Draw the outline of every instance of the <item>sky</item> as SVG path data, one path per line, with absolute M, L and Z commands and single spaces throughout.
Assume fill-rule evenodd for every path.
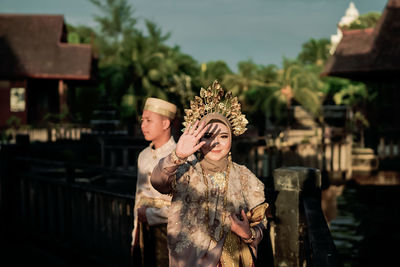
M 336 34 L 337 25 L 351 1 L 343 0 L 134 0 L 127 0 L 134 9 L 134 16 L 139 19 L 138 27 L 142 28 L 144 19 L 149 19 L 157 23 L 165 33 L 170 32 L 171 36 L 167 43 L 172 46 L 179 46 L 182 52 L 189 54 L 200 63 L 210 61 L 223 60 L 236 72 L 237 63 L 244 60 L 251 60 L 256 63 L 264 65 L 273 64 L 281 66 L 283 57 L 290 58 L 296 58 L 301 49 L 302 44 L 310 39 L 329 38 L 332 34 Z M 98 28 L 98 24 L 94 20 L 94 15 L 101 15 L 100 10 L 88 0 L 0 0 L 0 13 L 49 14 L 62 14 L 66 23 L 74 25 L 86 25 Z M 373 11 L 382 13 L 388 0 L 352 0 L 361 15 Z

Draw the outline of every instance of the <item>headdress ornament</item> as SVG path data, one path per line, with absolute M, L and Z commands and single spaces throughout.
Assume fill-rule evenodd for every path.
M 171 119 L 174 119 L 176 114 L 177 109 L 176 105 L 173 104 L 164 100 L 156 98 L 147 98 L 143 110 L 147 110 L 167 117 Z
M 204 117 L 210 114 L 220 114 L 225 117 L 226 117 L 230 124 L 232 131 L 235 136 L 238 136 L 242 134 L 247 130 L 246 126 L 248 122 L 244 114 L 241 113 L 241 106 L 238 101 L 237 97 L 233 97 L 231 92 L 229 91 L 225 94 L 224 90 L 216 79 L 207 89 L 201 88 L 200 93 L 200 97 L 196 95 L 194 100 L 190 101 L 190 109 L 185 109 L 185 113 L 183 125 L 187 127 L 197 120 L 200 120 Z

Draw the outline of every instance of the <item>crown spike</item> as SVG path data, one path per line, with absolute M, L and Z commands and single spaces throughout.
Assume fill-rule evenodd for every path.
M 233 134 L 237 136 L 243 134 L 247 130 L 246 126 L 248 122 L 244 115 L 241 112 L 241 106 L 238 101 L 237 97 L 233 97 L 231 90 L 225 93 L 223 88 L 216 79 L 212 84 L 205 89 L 201 87 L 199 96 L 195 96 L 194 100 L 190 100 L 190 109 L 185 109 L 184 123 L 183 124 L 185 127 L 182 131 L 197 120 L 200 120 L 207 115 L 213 113 L 218 113 L 226 117 L 232 126 Z

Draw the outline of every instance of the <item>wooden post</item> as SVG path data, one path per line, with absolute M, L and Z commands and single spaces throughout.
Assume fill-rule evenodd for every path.
M 64 107 L 67 107 L 67 89 L 66 85 L 63 80 L 59 80 L 58 86 L 59 98 L 59 113 L 61 114 L 63 111 Z
M 279 267 L 287 266 L 296 267 L 305 266 L 307 260 L 305 240 L 306 225 L 304 215 L 304 209 L 302 203 L 304 195 L 316 195 L 320 194 L 321 182 L 321 175 L 319 170 L 305 167 L 287 167 L 274 170 L 274 187 L 277 192 L 277 197 L 275 203 L 276 224 L 275 229 L 274 244 L 273 244 L 275 252 L 274 261 L 274 266 Z

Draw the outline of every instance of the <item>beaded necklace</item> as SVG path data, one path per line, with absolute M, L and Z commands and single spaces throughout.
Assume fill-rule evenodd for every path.
M 228 166 L 226 172 L 224 188 L 224 198 L 223 209 L 224 213 L 222 215 L 222 221 L 220 225 L 221 229 L 222 228 L 219 234 L 219 238 L 217 241 L 221 239 L 223 235 L 223 228 L 226 216 L 225 214 L 227 205 L 227 196 L 229 179 L 230 169 L 230 162 L 228 162 Z M 207 177 L 204 171 L 203 166 L 202 168 L 202 172 L 204 184 L 206 185 L 205 196 L 206 201 L 205 214 L 205 222 L 207 229 L 208 233 L 210 233 L 209 224 L 209 199 L 208 195 L 209 189 Z M 218 179 L 214 179 L 219 183 L 221 182 L 221 178 L 216 178 Z M 214 176 L 215 178 L 215 175 L 224 175 L 221 173 L 215 173 Z

